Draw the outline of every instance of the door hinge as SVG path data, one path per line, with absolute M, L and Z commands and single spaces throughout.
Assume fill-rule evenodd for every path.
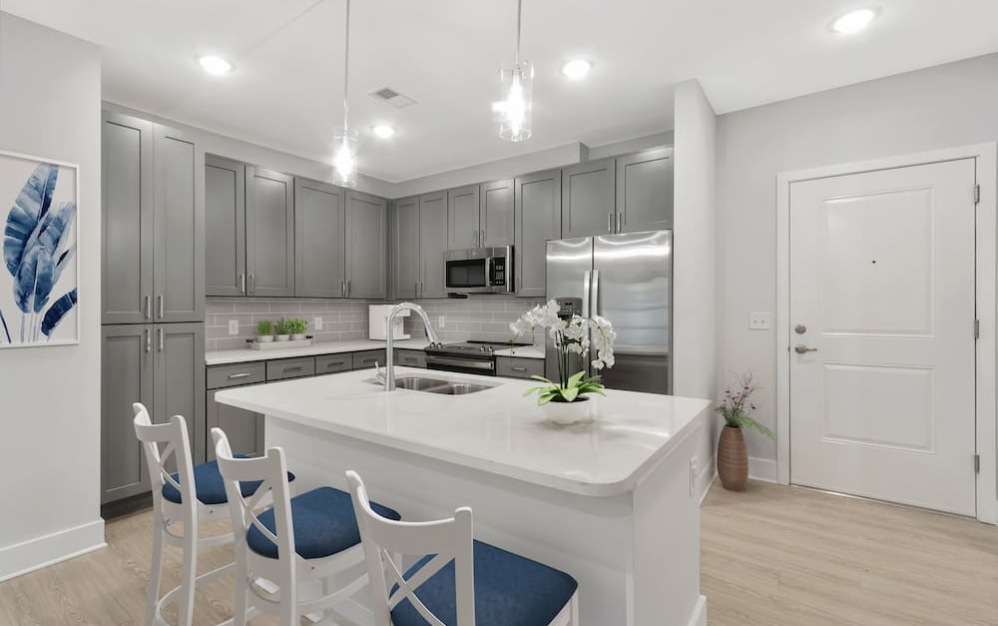
M 975 339 L 979 339 L 980 335 L 980 321 L 979 319 L 975 319 L 974 324 L 974 337 Z
M 981 189 L 980 185 L 976 185 L 974 191 L 974 202 L 976 206 L 980 203 L 981 195 Z
M 975 473 L 979 474 L 980 473 L 981 465 L 980 455 L 979 454 L 975 454 L 974 459 L 974 465 Z

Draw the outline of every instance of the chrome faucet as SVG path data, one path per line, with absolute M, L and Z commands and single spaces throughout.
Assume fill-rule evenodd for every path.
M 432 345 L 440 342 L 426 313 L 422 307 L 416 304 L 408 302 L 403 302 L 393 308 L 386 319 L 386 335 L 387 339 L 386 350 L 386 364 L 384 372 L 384 391 L 392 391 L 396 389 L 394 373 L 393 323 L 395 318 L 401 311 L 408 310 L 415 312 L 422 320 L 426 337 Z

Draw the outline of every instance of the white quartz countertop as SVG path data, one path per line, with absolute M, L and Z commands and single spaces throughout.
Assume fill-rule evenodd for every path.
M 281 348 L 266 350 L 256 350 L 248 347 L 240 349 L 207 352 L 205 357 L 206 365 L 212 366 L 301 357 L 337 354 L 371 350 L 385 350 L 386 341 L 357 340 L 340 342 L 320 342 L 307 347 Z M 544 349 L 533 345 L 495 351 L 497 356 L 513 356 L 521 358 L 544 359 Z M 426 339 L 395 340 L 394 347 L 401 349 L 422 350 L 429 344 Z
M 575 494 L 606 497 L 631 492 L 683 437 L 705 420 L 710 411 L 710 402 L 706 400 L 611 390 L 590 400 L 596 417 L 593 421 L 567 426 L 555 426 L 543 417 L 533 398 L 522 397 L 533 382 L 402 368 L 396 368 L 396 376 L 413 375 L 497 385 L 479 393 L 455 396 L 400 389 L 389 393 L 371 382 L 371 372 L 361 371 L 219 391 L 215 401 L 337 435 L 353 438 L 450 463 Z

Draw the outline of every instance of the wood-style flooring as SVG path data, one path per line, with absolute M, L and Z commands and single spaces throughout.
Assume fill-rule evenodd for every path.
M 702 591 L 708 598 L 709 626 L 917 626 L 998 626 L 998 529 L 968 520 L 799 489 L 752 482 L 747 493 L 730 493 L 715 485 L 702 510 Z M 108 548 L 0 584 L 0 626 L 134 626 L 142 624 L 151 540 L 151 516 L 146 511 L 114 520 L 107 525 Z M 210 626 L 231 616 L 231 579 L 224 579 L 199 589 L 195 625 Z M 201 572 L 232 559 L 229 548 L 203 552 Z M 179 564 L 175 550 L 167 549 L 164 589 L 176 585 Z M 264 616 L 252 621 L 253 626 L 276 625 L 276 620 Z

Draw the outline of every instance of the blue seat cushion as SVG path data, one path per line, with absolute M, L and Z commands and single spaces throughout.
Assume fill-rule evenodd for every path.
M 296 553 L 306 560 L 331 556 L 359 544 L 361 540 L 350 494 L 331 487 L 320 487 L 290 499 Z M 255 553 L 268 558 L 278 558 L 278 547 L 253 524 L 247 531 L 247 544 Z M 397 521 L 401 519 L 400 514 L 390 508 L 371 502 L 372 509 L 384 518 Z M 277 536 L 273 509 L 268 509 L 259 516 L 260 523 Z
M 475 626 L 547 626 L 566 606 L 578 588 L 578 582 L 567 574 L 537 562 L 476 540 L 473 546 L 474 556 Z M 431 612 L 446 624 L 456 624 L 455 573 L 454 562 L 452 561 L 414 590 L 416 595 Z M 406 597 L 391 611 L 392 623 L 396 626 L 428 626 L 427 622 Z M 432 555 L 421 559 L 403 575 L 407 580 L 432 559 Z
M 216 460 L 194 466 L 194 476 L 195 488 L 198 500 L 206 505 L 216 505 L 228 503 L 223 480 Z M 162 489 L 162 495 L 167 500 L 178 504 L 182 502 L 181 492 L 170 483 L 165 483 Z M 243 497 L 248 497 L 254 494 L 263 481 L 242 481 L 240 486 Z M 288 472 L 288 482 L 294 481 L 295 477 L 293 473 Z M 179 475 L 175 473 L 171 477 L 179 483 Z M 234 458 L 249 458 L 245 455 L 236 454 Z

